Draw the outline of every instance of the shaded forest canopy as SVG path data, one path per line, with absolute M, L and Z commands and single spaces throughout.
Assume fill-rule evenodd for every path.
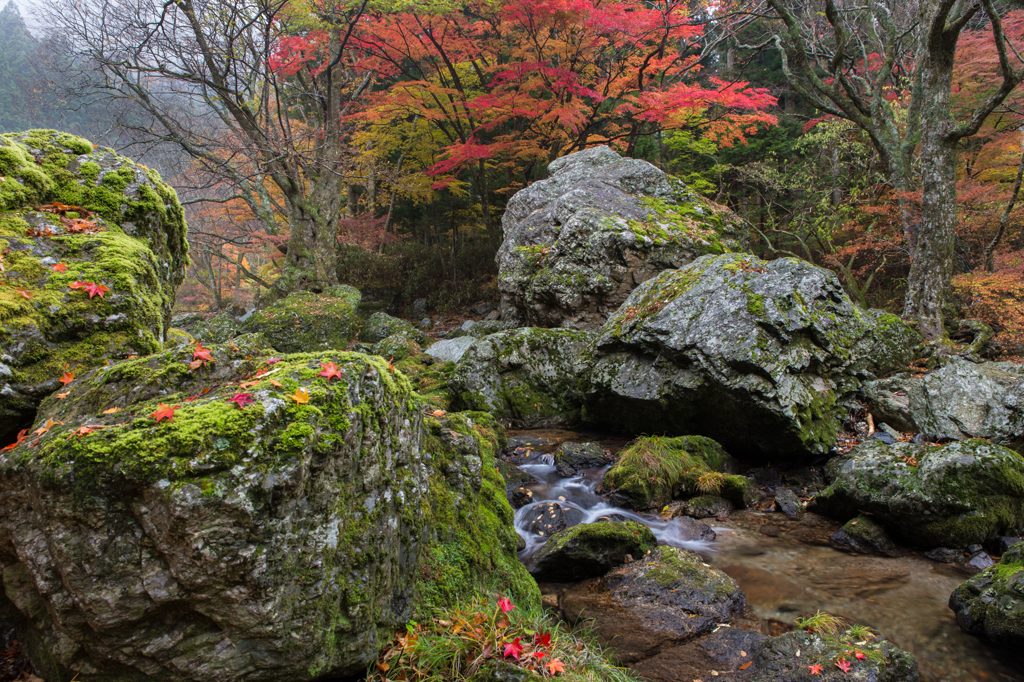
M 160 16 L 159 5 L 136 4 L 108 15 L 106 25 L 55 0 L 39 12 L 47 35 L 33 36 L 13 2 L 0 11 L 0 133 L 42 127 L 65 129 L 138 158 L 161 172 L 178 191 L 188 213 L 193 262 L 177 303 L 182 310 L 246 309 L 294 289 L 346 284 L 387 291 L 405 303 L 424 297 L 436 311 L 457 311 L 480 299 L 494 298 L 502 210 L 513 192 L 544 176 L 548 161 L 598 143 L 653 162 L 749 222 L 753 251 L 766 259 L 791 254 L 834 270 L 856 302 L 903 312 L 919 226 L 928 222 L 928 184 L 922 185 L 921 130 L 914 98 L 921 69 L 910 46 L 801 65 L 780 22 L 739 3 L 707 9 L 688 3 L 473 3 L 457 8 L 428 3 L 390 7 L 365 3 L 234 3 L 225 15 L 223 3 L 185 1 Z M 1012 50 L 1024 49 L 1024 13 L 988 2 L 960 16 L 947 110 L 955 123 L 983 111 L 976 133 L 954 141 L 955 228 L 948 262 L 952 284 L 946 316 L 982 318 L 1010 343 L 1024 342 L 1024 233 L 1017 194 L 1023 158 L 1020 91 L 1011 87 L 990 111 L 982 105 L 1022 67 Z M 818 36 L 851 36 L 872 49 L 869 27 L 851 4 L 821 2 Z M 872 127 L 829 99 L 830 88 L 904 132 L 902 177 Z M 113 51 L 133 44 L 146 45 L 132 60 L 113 60 Z M 921 16 L 952 10 L 948 3 L 920 0 Z M 768 2 L 779 18 L 811 5 Z M 247 45 L 248 56 L 230 55 L 217 40 Z M 191 59 L 205 43 L 216 69 Z M 805 51 L 836 55 L 839 41 Z M 908 8 L 892 20 L 914 19 Z M 847 83 L 867 83 L 857 93 Z

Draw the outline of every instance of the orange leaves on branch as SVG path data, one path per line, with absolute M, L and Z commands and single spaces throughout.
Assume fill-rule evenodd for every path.
M 156 411 L 149 416 L 155 419 L 158 425 L 161 420 L 173 421 L 174 414 L 175 410 L 180 409 L 180 405 L 171 406 L 161 403 L 159 403 Z
M 320 363 L 322 370 L 317 376 L 326 377 L 328 384 L 332 378 L 342 379 L 343 369 L 339 369 L 337 365 L 334 362 Z

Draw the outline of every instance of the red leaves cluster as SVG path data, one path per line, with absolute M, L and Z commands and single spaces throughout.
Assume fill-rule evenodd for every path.
M 105 293 L 112 290 L 104 285 L 91 282 L 75 281 L 68 286 L 73 290 L 77 289 L 81 289 L 85 291 L 89 294 L 89 298 L 91 299 L 98 295 L 103 299 Z

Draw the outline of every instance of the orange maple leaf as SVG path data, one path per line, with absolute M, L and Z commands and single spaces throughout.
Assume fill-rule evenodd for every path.
M 819 664 L 815 664 L 807 667 L 811 675 L 821 675 L 823 670 L 823 666 Z
M 156 411 L 150 415 L 151 418 L 155 418 L 157 423 L 164 419 L 168 421 L 173 421 L 174 414 L 175 410 L 180 409 L 180 405 L 171 406 L 161 403 L 159 403 Z
M 52 428 L 57 425 L 63 425 L 63 422 L 51 418 L 46 421 L 44 425 L 33 432 L 33 435 L 42 435 L 48 432 Z
M 31 294 L 19 287 L 16 290 L 18 294 L 27 299 L 31 299 Z
M 564 665 L 559 658 L 555 658 L 545 665 L 545 667 L 548 671 L 549 675 L 554 675 L 565 671 Z
M 22 429 L 17 435 L 15 442 L 11 443 L 0 450 L 0 452 L 11 450 L 28 437 L 28 429 Z
M 51 269 L 55 272 L 65 272 L 67 269 L 67 265 L 61 262 L 53 265 Z
M 305 404 L 310 402 L 310 396 L 308 392 L 305 388 L 298 388 L 293 395 L 289 395 L 288 397 L 295 401 L 298 404 Z
M 73 381 L 75 377 L 74 373 L 66 371 L 59 380 L 61 384 L 65 386 Z

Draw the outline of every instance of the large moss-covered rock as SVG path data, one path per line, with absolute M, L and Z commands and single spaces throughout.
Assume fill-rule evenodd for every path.
M 6 445 L 15 430 L 26 426 L 41 398 L 60 387 L 56 380 L 67 370 L 78 374 L 107 361 L 155 352 L 165 338 L 176 288 L 181 283 L 188 261 L 183 212 L 173 189 L 163 183 L 157 173 L 111 151 L 97 149 L 81 138 L 49 130 L 0 136 L 0 257 L 3 266 L 0 290 L 0 438 Z M 75 282 L 92 282 L 111 290 L 92 298 L 83 288 L 71 288 Z
M 432 340 L 420 331 L 409 321 L 394 317 L 382 312 L 376 312 L 366 321 L 360 334 L 360 339 L 365 343 L 375 344 L 392 336 L 398 334 L 415 341 L 422 347 L 427 347 Z
M 407 380 L 379 358 L 344 352 L 287 355 L 279 359 L 255 355 L 251 346 L 212 347 L 213 361 L 190 371 L 194 349 L 184 347 L 98 369 L 73 381 L 64 400 L 49 398 L 41 408 L 36 434 L 0 456 L 0 562 L 7 593 L 29 623 L 32 657 L 52 680 L 80 679 L 125 682 L 132 680 L 304 680 L 362 672 L 403 622 L 496 581 L 523 603 L 540 601 L 534 584 L 516 559 L 512 515 L 492 459 L 504 436 L 488 414 L 459 414 L 427 419 Z M 340 378 L 319 376 L 327 361 L 344 371 Z M 162 403 L 174 416 L 158 421 Z
M 840 427 L 838 398 L 866 380 L 906 364 L 919 337 L 895 316 L 856 309 L 832 272 L 790 257 L 768 262 L 749 255 L 704 256 L 681 270 L 666 271 L 637 288 L 602 328 L 594 351 L 595 362 L 585 400 L 585 420 L 637 432 L 676 434 L 695 433 L 713 437 L 738 456 L 760 455 L 789 458 L 825 453 L 833 444 Z
M 741 248 L 743 236 L 739 220 L 728 208 L 713 204 L 645 161 L 621 157 L 607 147 L 597 147 L 559 158 L 548 166 L 549 178 L 531 185 L 512 196 L 502 220 L 504 239 L 497 256 L 503 318 L 520 326 L 565 327 L 596 330 L 638 284 L 666 268 L 677 268 L 706 253 L 720 253 Z
M 1007 550 L 998 564 L 971 578 L 957 588 L 950 596 L 949 606 L 956 614 L 957 621 L 962 630 L 971 634 L 986 637 L 995 643 L 1018 648 L 1024 645 L 1024 543 L 1020 543 Z
M 895 537 L 909 544 L 925 548 L 944 547 L 962 547 L 1024 530 L 1024 457 L 998 445 L 976 439 L 951 443 L 943 446 L 898 443 L 887 445 L 877 440 L 868 440 L 846 454 L 830 461 L 826 470 L 832 484 L 813 500 L 811 509 L 846 519 L 865 512 Z
M 197 313 L 192 313 L 177 315 L 171 319 L 172 326 L 187 332 L 194 338 L 206 344 L 213 344 L 224 343 L 238 334 L 242 323 L 231 313 L 223 311 L 212 315 Z
M 524 562 L 531 574 L 539 580 L 566 582 L 601 576 L 612 568 L 623 563 L 628 555 L 638 560 L 657 546 L 657 540 L 650 529 L 638 522 L 607 521 L 595 523 L 580 524 L 553 534 L 541 548 Z
M 240 333 L 262 333 L 279 352 L 289 353 L 331 349 L 345 349 L 354 337 L 358 324 L 356 311 L 361 295 L 357 289 L 343 284 L 318 293 L 307 291 L 293 293 L 265 308 L 252 313 L 241 326 Z
M 923 375 L 900 375 L 866 384 L 864 390 L 877 421 L 884 421 L 896 427 L 953 439 L 984 438 L 1024 453 L 1024 365 L 1005 362 L 974 363 L 961 358 L 953 358 L 936 370 Z
M 485 410 L 518 426 L 529 427 L 578 423 L 581 403 L 581 379 L 587 372 L 590 346 L 594 337 L 590 332 L 562 329 L 522 328 L 490 335 L 476 342 L 461 357 L 449 383 L 454 402 L 462 409 Z

